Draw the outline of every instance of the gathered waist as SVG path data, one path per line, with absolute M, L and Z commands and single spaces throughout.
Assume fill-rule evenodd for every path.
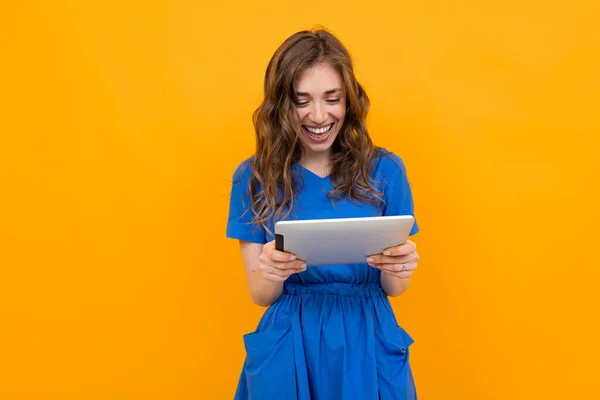
M 286 282 L 283 288 L 282 295 L 289 295 L 317 294 L 328 295 L 354 296 L 371 297 L 382 297 L 386 296 L 380 284 L 372 282 L 366 283 L 347 283 L 341 282 L 319 283 L 298 283 Z

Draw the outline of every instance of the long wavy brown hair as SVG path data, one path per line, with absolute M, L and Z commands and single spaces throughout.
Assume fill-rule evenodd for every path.
M 267 67 L 264 83 L 264 99 L 253 115 L 256 138 L 256 149 L 252 164 L 253 174 L 250 181 L 250 190 L 252 201 L 253 223 L 261 225 L 267 229 L 266 222 L 272 218 L 285 219 L 291 211 L 295 197 L 301 189 L 301 177 L 293 171 L 292 165 L 302 159 L 304 150 L 299 137 L 299 125 L 292 123 L 291 112 L 296 112 L 294 108 L 294 85 L 296 78 L 306 70 L 318 64 L 325 63 L 334 68 L 340 75 L 343 81 L 347 109 L 342 127 L 332 146 L 332 157 L 330 165 L 330 177 L 334 190 L 326 195 L 332 200 L 346 198 L 351 201 L 366 202 L 379 206 L 382 194 L 374 185 L 370 177 L 370 172 L 380 149 L 373 144 L 368 132 L 365 121 L 369 108 L 369 98 L 355 77 L 351 56 L 343 45 L 332 33 L 320 28 L 297 32 L 291 36 L 276 50 Z

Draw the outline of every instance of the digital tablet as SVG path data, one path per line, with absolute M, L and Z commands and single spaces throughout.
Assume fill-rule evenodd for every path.
M 275 224 L 275 244 L 277 250 L 293 253 L 297 258 L 306 262 L 307 266 L 366 263 L 366 258 L 371 255 L 380 254 L 387 248 L 396 246 L 405 243 L 414 223 L 414 217 L 409 215 L 393 216 L 329 219 L 280 221 Z

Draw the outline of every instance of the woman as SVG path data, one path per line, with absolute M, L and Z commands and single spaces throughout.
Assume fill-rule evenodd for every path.
M 251 298 L 257 305 L 268 306 L 255 332 L 244 336 L 247 354 L 235 399 L 324 399 L 328 400 L 349 399 L 417 399 L 408 359 L 408 346 L 414 341 L 397 323 L 387 296 L 398 296 L 406 290 L 419 257 L 412 241 L 366 259 L 364 264 L 309 267 L 289 253 L 277 251 L 274 245 L 274 223 L 285 218 L 310 219 L 413 214 L 413 202 L 405 168 L 400 158 L 373 145 L 365 124 L 369 103 L 368 97 L 354 76 L 351 58 L 342 44 L 331 34 L 323 30 L 297 32 L 286 40 L 275 53 L 267 68 L 264 85 L 265 98 L 254 114 L 256 149 L 254 157 L 240 164 L 234 175 L 227 231 L 227 237 L 239 240 Z M 416 222 L 410 234 L 418 233 Z

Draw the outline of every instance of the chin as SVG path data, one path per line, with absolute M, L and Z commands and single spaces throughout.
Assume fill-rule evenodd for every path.
M 312 152 L 317 153 L 325 152 L 330 150 L 333 144 L 334 140 L 333 139 L 330 143 L 329 139 L 328 141 L 323 143 L 317 144 L 311 143 L 307 143 L 307 141 L 304 141 L 304 147 L 308 150 Z

